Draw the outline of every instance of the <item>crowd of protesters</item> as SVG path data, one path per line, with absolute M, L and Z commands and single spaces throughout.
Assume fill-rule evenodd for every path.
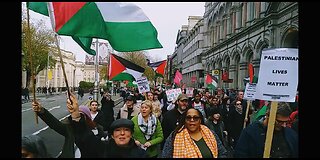
M 165 89 L 159 86 L 148 92 L 141 94 L 136 88 L 122 88 L 118 90 L 124 102 L 118 113 L 114 113 L 114 102 L 108 92 L 102 93 L 101 108 L 98 101 L 91 101 L 89 106 L 78 106 L 76 95 L 71 95 L 72 104 L 67 99 L 67 108 L 71 115 L 63 122 L 59 121 L 37 102 L 32 103 L 34 111 L 54 130 L 65 137 L 65 142 L 60 157 L 74 157 L 74 143 L 80 149 L 81 158 L 124 157 L 175 158 L 230 158 L 239 157 L 262 158 L 263 154 L 271 103 L 263 100 L 254 100 L 248 105 L 248 101 L 244 99 L 244 91 L 231 89 L 227 90 L 218 88 L 213 91 L 206 89 L 194 89 L 193 94 L 186 94 L 186 90 L 182 89 L 182 93 L 172 101 L 168 101 Z M 270 158 L 287 158 L 298 157 L 298 96 L 295 103 L 280 102 L 276 114 L 274 136 L 270 154 Z M 248 113 L 246 118 L 247 109 Z

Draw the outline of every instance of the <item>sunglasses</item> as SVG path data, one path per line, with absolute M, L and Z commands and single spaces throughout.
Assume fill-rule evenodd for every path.
M 186 116 L 186 120 L 189 121 L 193 120 L 194 121 L 199 121 L 201 117 L 197 116 Z
M 241 105 L 241 103 L 239 104 L 235 104 L 237 105 Z
M 181 102 L 185 102 L 185 103 L 189 101 L 186 99 L 182 99 L 184 100 L 178 100 Z

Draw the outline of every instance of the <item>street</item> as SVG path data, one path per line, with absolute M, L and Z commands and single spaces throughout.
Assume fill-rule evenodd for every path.
M 22 117 L 22 136 L 32 134 L 36 134 L 42 137 L 48 150 L 52 157 L 58 156 L 62 148 L 64 141 L 64 137 L 48 127 L 39 117 L 38 120 L 38 124 L 36 124 L 35 114 L 32 109 L 31 102 L 27 102 L 22 104 L 22 111 L 21 109 Z M 63 93 L 59 94 L 51 95 L 46 96 L 42 95 L 37 96 L 37 98 L 43 107 L 47 109 L 54 116 L 61 121 L 63 119 L 70 115 L 66 107 L 66 95 Z M 116 115 L 120 107 L 122 107 L 122 98 L 120 98 L 119 94 L 116 96 L 112 96 L 112 98 L 115 102 L 115 104 L 119 103 L 119 105 L 114 107 L 114 112 Z M 89 97 L 93 96 L 88 93 L 83 95 L 83 99 L 78 100 L 79 105 L 83 104 L 84 105 L 89 102 Z M 100 94 L 98 100 L 100 104 Z M 32 97 L 29 98 L 32 99 Z

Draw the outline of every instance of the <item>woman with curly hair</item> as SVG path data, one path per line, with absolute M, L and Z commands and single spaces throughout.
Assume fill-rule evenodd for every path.
M 177 127 L 169 136 L 166 140 L 162 153 L 161 158 L 226 158 L 227 152 L 217 135 L 211 130 L 206 126 L 204 124 L 204 118 L 200 111 L 194 108 L 188 108 L 186 112 L 184 112 L 181 121 Z

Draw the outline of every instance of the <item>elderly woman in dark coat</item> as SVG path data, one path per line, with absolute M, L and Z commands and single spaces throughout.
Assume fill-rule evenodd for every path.
M 90 153 L 90 157 L 95 158 L 143 158 L 147 157 L 146 151 L 136 145 L 132 136 L 134 129 L 134 125 L 132 121 L 128 119 L 119 119 L 114 121 L 110 126 L 110 131 L 111 137 L 106 141 L 102 141 L 90 131 L 89 127 L 87 123 L 85 123 L 85 114 L 80 114 L 79 110 L 79 106 L 75 102 L 78 100 L 73 96 L 71 96 L 71 101 L 73 102 L 72 105 L 68 99 L 67 106 L 68 110 L 71 114 L 72 120 L 72 125 L 75 131 L 75 138 L 77 143 L 81 143 L 84 148 Z

